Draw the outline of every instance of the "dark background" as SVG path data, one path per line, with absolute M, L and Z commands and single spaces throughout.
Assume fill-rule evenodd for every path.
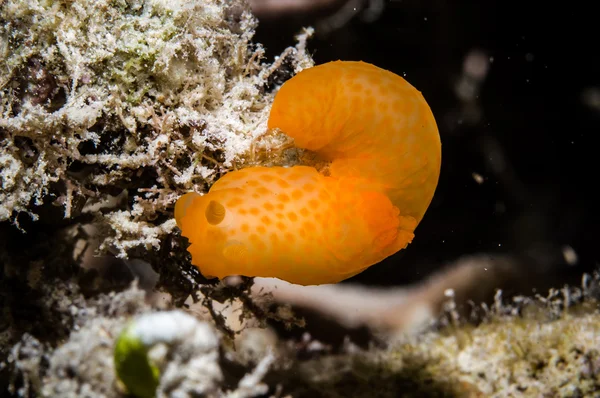
M 405 0 L 385 2 L 385 10 L 375 22 L 365 22 L 359 12 L 342 28 L 328 32 L 318 31 L 309 42 L 309 48 L 317 64 L 333 60 L 361 60 L 385 68 L 403 76 L 423 93 L 437 119 L 442 141 L 442 169 L 439 185 L 432 204 L 408 248 L 351 280 L 374 285 L 400 285 L 414 282 L 464 255 L 484 253 L 514 258 L 519 266 L 538 270 L 535 275 L 561 282 L 578 283 L 582 273 L 596 270 L 598 257 L 597 164 L 597 140 L 600 124 L 600 95 L 597 16 L 586 2 L 558 2 Z M 293 42 L 293 37 L 304 26 L 317 26 L 338 10 L 341 2 L 337 1 L 330 9 L 262 17 L 255 40 L 265 45 L 270 60 Z M 464 64 L 470 54 L 487 61 L 487 74 L 479 82 L 479 94 L 471 100 L 460 100 L 456 86 L 465 75 Z M 577 255 L 577 261 L 568 264 L 563 254 L 570 247 Z M 473 172 L 484 178 L 482 183 L 476 182 Z

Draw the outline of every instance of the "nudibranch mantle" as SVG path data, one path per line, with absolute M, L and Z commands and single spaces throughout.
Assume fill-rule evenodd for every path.
M 330 162 L 327 176 L 308 166 L 278 167 L 251 167 L 228 173 L 216 182 L 205 196 L 191 192 L 184 195 L 176 202 L 175 217 L 183 235 L 189 239 L 192 261 L 206 277 L 223 278 L 230 275 L 273 277 L 304 285 L 335 283 L 353 276 L 407 246 L 413 239 L 415 229 L 430 204 L 438 182 L 441 162 L 441 142 L 434 117 L 422 94 L 398 75 L 364 62 L 336 61 L 306 69 L 284 83 L 274 100 L 268 123 L 270 129 L 279 129 L 294 139 L 297 147 L 313 151 L 321 160 Z

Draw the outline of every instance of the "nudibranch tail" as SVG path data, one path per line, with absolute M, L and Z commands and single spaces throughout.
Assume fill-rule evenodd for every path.
M 285 83 L 276 96 L 268 123 L 268 128 L 278 128 L 294 139 L 297 146 L 314 151 L 324 159 L 332 162 L 330 170 L 333 177 L 360 177 L 368 184 L 387 194 L 395 205 L 405 213 L 420 221 L 429 205 L 438 182 L 441 163 L 441 144 L 436 122 L 430 109 L 420 92 L 401 77 L 390 72 L 363 62 L 336 61 L 317 66 L 303 71 Z
M 338 61 L 304 70 L 284 84 L 276 96 L 268 123 L 269 128 L 277 128 L 294 138 L 297 146 L 312 151 L 322 160 L 330 162 L 329 175 L 325 176 L 308 166 L 282 167 L 252 167 L 229 173 L 216 182 L 207 195 L 185 194 L 176 204 L 175 215 L 178 225 L 191 244 L 192 263 L 198 266 L 203 274 L 221 278 L 230 275 L 275 277 L 299 284 L 335 283 L 354 275 L 407 246 L 413 239 L 415 229 L 432 200 L 439 176 L 441 160 L 441 143 L 434 118 L 422 95 L 401 77 L 367 63 Z

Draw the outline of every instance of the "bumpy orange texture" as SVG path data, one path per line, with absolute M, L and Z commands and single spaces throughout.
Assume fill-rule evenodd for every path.
M 313 151 L 323 160 L 331 162 L 328 177 L 307 166 L 281 167 L 252 167 L 228 173 L 212 186 L 208 194 L 187 193 L 176 204 L 175 217 L 183 235 L 189 238 L 192 261 L 205 276 L 222 278 L 231 275 L 275 277 L 294 283 L 307 285 L 339 282 L 356 274 L 403 248 L 412 241 L 414 230 L 431 202 L 438 181 L 441 161 L 441 144 L 435 120 L 423 96 L 400 76 L 366 63 L 336 61 L 304 70 L 284 84 L 276 96 L 267 127 L 280 129 L 295 140 L 296 146 Z

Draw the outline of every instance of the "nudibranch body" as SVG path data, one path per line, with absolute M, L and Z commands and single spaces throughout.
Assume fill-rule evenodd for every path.
M 312 151 L 322 160 L 330 162 L 327 176 L 308 166 L 280 167 L 251 167 L 226 174 L 204 195 L 189 193 L 181 197 L 176 204 L 175 217 L 183 235 L 189 239 L 192 261 L 205 276 L 222 278 L 231 275 L 275 277 L 294 283 L 307 285 L 339 282 L 356 274 L 407 246 L 432 199 L 438 181 L 441 162 L 441 144 L 435 120 L 429 107 L 420 93 L 400 76 L 366 63 L 336 61 L 304 70 L 285 83 L 277 94 L 271 110 L 268 127 L 280 129 L 295 140 L 296 146 Z

